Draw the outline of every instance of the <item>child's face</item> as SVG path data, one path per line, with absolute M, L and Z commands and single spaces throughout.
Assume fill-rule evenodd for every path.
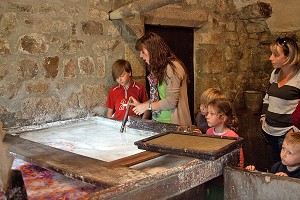
M 280 153 L 281 159 L 283 164 L 290 167 L 299 167 L 300 165 L 300 147 L 298 145 L 294 144 L 286 143 L 288 142 L 284 141 L 282 146 L 281 155 Z
M 130 85 L 131 77 L 131 73 L 129 73 L 125 71 L 120 75 L 120 76 L 116 78 L 116 81 L 120 84 L 127 87 Z
M 223 124 L 222 116 L 218 113 L 218 109 L 217 108 L 210 105 L 208 105 L 207 109 L 208 111 L 206 116 L 207 122 L 209 127 L 216 127 Z
M 202 115 L 206 115 L 208 111 L 207 107 L 208 106 L 204 104 L 200 104 L 200 111 Z

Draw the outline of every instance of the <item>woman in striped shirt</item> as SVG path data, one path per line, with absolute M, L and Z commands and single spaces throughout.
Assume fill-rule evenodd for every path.
M 263 100 L 262 117 L 261 115 L 262 132 L 266 141 L 272 148 L 272 156 L 271 161 L 274 163 L 280 160 L 280 153 L 283 141 L 287 132 L 291 131 L 294 127 L 291 119 L 291 115 L 295 109 L 300 99 L 300 63 L 299 65 L 300 55 L 299 48 L 295 38 L 291 37 L 279 38 L 269 46 L 272 53 L 269 59 L 271 62 L 274 68 L 270 78 L 270 85 Z

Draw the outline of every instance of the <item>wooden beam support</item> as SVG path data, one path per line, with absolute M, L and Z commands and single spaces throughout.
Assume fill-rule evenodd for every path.
M 119 8 L 109 13 L 109 18 L 112 20 L 120 19 L 129 17 L 139 13 L 147 12 L 148 11 L 159 8 L 160 7 L 182 1 L 183 0 L 157 0 L 153 1 L 145 0 L 140 0 L 131 3 L 125 6 Z

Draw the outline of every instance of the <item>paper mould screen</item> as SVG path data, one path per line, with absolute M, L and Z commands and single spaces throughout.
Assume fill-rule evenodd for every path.
M 164 135 L 151 140 L 146 142 L 148 144 L 153 144 L 168 147 L 183 149 L 192 149 L 200 151 L 216 151 L 230 144 L 235 142 L 235 140 L 229 139 L 218 138 L 208 137 L 202 137 L 189 135 L 175 134 L 171 134 L 173 133 L 165 135 Z

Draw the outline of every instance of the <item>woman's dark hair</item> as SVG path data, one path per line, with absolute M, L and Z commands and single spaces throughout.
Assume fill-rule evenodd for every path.
M 163 83 L 164 78 L 166 75 L 166 69 L 168 64 L 171 66 L 175 74 L 176 74 L 175 66 L 172 62 L 177 61 L 182 65 L 186 73 L 186 69 L 184 63 L 179 59 L 178 59 L 172 51 L 161 37 L 155 33 L 151 32 L 150 32 L 148 33 L 147 33 L 143 36 L 137 41 L 135 46 L 136 50 L 140 51 L 144 48 L 148 50 L 149 54 L 149 68 L 151 72 L 155 75 L 161 85 L 162 81 Z

